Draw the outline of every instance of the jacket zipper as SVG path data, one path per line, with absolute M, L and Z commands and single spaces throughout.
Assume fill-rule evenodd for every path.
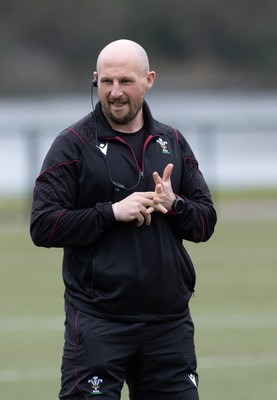
M 154 138 L 160 136 L 158 135 L 154 135 L 150 134 L 145 141 L 143 145 L 142 158 L 142 176 L 141 174 L 142 178 L 144 174 L 144 157 L 146 150 L 146 148 L 151 140 Z
M 156 137 L 159 137 L 159 135 L 154 135 L 150 134 L 144 142 L 143 144 L 142 157 L 142 168 L 140 168 L 139 164 L 134 151 L 132 147 L 126 142 L 121 138 L 117 136 L 112 138 L 110 137 L 104 139 L 109 140 L 117 140 L 119 141 L 128 147 L 131 152 L 136 165 L 137 169 L 139 173 L 142 178 L 144 177 L 144 157 L 146 149 L 147 146 L 152 139 Z

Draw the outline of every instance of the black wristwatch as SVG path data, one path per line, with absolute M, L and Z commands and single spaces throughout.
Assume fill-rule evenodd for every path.
M 178 215 L 180 215 L 184 212 L 186 203 L 184 199 L 178 196 L 175 197 L 177 198 L 173 201 L 172 206 L 172 212 L 173 212 Z

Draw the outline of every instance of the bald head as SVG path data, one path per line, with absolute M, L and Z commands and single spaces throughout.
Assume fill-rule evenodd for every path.
M 146 91 L 150 90 L 153 84 L 155 77 L 155 71 L 149 71 L 149 64 L 148 57 L 144 49 L 138 44 L 132 41 L 123 39 L 115 41 L 106 46 L 99 54 L 97 62 L 97 70 L 93 74 L 98 81 L 98 93 L 103 113 L 112 128 L 119 131 L 129 133 L 138 131 L 143 125 L 143 115 L 142 108 Z
M 147 54 L 143 47 L 137 43 L 133 41 L 125 39 L 121 39 L 110 43 L 105 47 L 103 49 L 100 53 L 97 60 L 97 64 L 96 67 L 99 74 L 104 63 L 106 65 L 112 63 L 113 65 L 117 63 L 123 64 L 130 63 L 135 67 L 141 70 L 142 74 L 146 76 L 149 71 L 149 62 Z

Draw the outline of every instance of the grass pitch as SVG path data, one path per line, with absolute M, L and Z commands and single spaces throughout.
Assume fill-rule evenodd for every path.
M 276 399 L 277 389 L 277 315 L 276 311 L 277 297 L 276 291 L 277 277 L 276 263 L 277 259 L 277 197 L 273 194 L 269 199 L 264 196 L 248 196 L 241 199 L 228 196 L 218 199 L 219 221 L 214 235 L 209 242 L 201 244 L 185 243 L 194 262 L 197 272 L 197 283 L 195 295 L 191 302 L 191 308 L 196 330 L 196 342 L 200 379 L 200 400 L 246 400 Z M 60 383 L 60 366 L 63 342 L 63 285 L 61 277 L 62 250 L 35 248 L 29 237 L 27 217 L 17 210 L 23 210 L 23 202 L 7 202 L 0 209 L 0 252 L 1 256 L 0 305 L 0 388 L 1 400 L 28 400 L 32 399 L 49 400 L 57 399 Z M 123 389 L 122 400 L 128 399 L 127 389 Z

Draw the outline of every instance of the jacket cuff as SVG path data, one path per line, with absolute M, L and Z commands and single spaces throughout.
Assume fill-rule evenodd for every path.
M 103 217 L 103 218 L 107 225 L 111 225 L 116 221 L 112 207 L 112 202 L 109 202 L 105 203 L 100 203 L 96 204 L 96 208 L 99 210 Z

